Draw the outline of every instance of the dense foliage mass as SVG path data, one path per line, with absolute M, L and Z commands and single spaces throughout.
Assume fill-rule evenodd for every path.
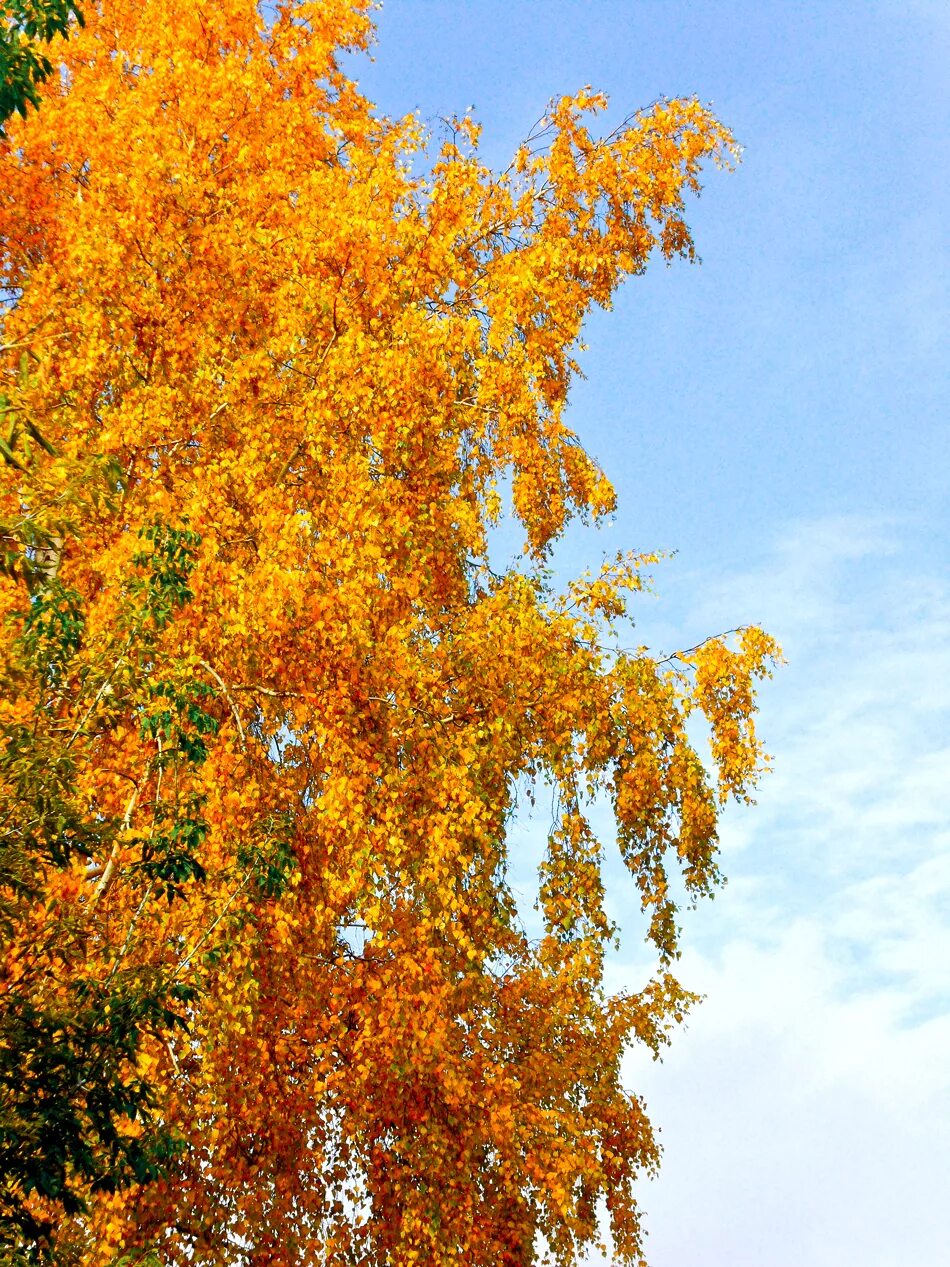
M 47 47 L 57 36 L 66 36 L 72 19 L 81 26 L 84 22 L 81 5 L 70 0 L 0 0 L 0 136 L 6 121 L 16 112 L 25 118 L 28 105 L 38 106 L 39 102 L 39 88 L 54 71 Z
M 643 1105 L 621 1084 L 620 1057 L 633 1040 L 657 1048 L 690 999 L 668 971 L 677 953 L 677 894 L 702 895 L 717 883 L 716 820 L 723 799 L 745 796 L 761 764 L 751 687 L 776 650 L 755 628 L 661 661 L 616 639 L 647 560 L 621 558 L 557 593 L 542 565 L 569 518 L 609 512 L 615 494 L 563 419 L 582 317 L 651 257 L 693 254 L 682 208 L 704 161 L 731 155 L 730 134 L 695 101 L 663 101 L 597 141 L 585 122 L 604 102 L 587 93 L 557 102 L 501 176 L 479 162 L 475 124 L 459 119 L 423 177 L 419 123 L 381 118 L 341 69 L 340 51 L 366 49 L 372 30 L 363 0 L 283 1 L 262 17 L 251 0 L 106 0 L 59 44 L 40 107 L 1 141 L 0 510 L 0 917 L 4 938 L 0 1048 L 0 1227 L 12 1256 L 176 1264 L 520 1264 L 576 1261 L 605 1205 L 618 1263 L 639 1262 L 642 1242 L 632 1182 L 658 1155 Z M 607 996 L 602 965 L 612 938 L 590 805 L 608 797 L 660 965 L 640 994 Z M 549 784 L 556 808 L 538 888 L 544 936 L 528 940 L 508 883 L 508 832 L 519 789 Z M 487 542 L 508 497 L 526 538 L 525 557 L 499 572 Z M 708 719 L 715 770 L 708 777 L 686 727 L 692 712 Z

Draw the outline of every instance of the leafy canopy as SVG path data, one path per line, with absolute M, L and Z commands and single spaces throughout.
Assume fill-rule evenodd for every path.
M 1 618 L 4 662 L 2 797 L 8 826 L 27 805 L 58 806 L 33 837 L 13 834 L 1 882 L 9 914 L 2 982 L 51 1019 L 127 979 L 140 1010 L 120 1013 L 110 1075 L 130 1096 L 78 1121 L 93 1158 L 63 1157 L 58 1189 L 8 1171 L 7 1206 L 58 1228 L 50 1248 L 86 1265 L 153 1255 L 166 1264 L 569 1264 L 598 1238 L 598 1208 L 605 1207 L 618 1263 L 642 1261 L 635 1178 L 659 1159 L 644 1105 L 622 1084 L 621 1056 L 633 1041 L 658 1049 L 691 1000 L 670 971 L 679 947 L 678 907 L 717 885 L 716 821 L 726 797 L 746 798 L 762 762 L 752 691 L 777 649 L 757 628 L 664 658 L 624 646 L 649 557 L 621 557 L 558 592 L 544 565 L 571 517 L 600 519 L 615 493 L 564 417 L 584 315 L 651 259 L 694 255 L 683 207 L 705 163 L 733 156 L 730 133 L 696 100 L 659 101 L 601 140 L 589 128 L 604 99 L 587 91 L 556 101 L 501 175 L 481 163 L 475 122 L 459 118 L 434 156 L 418 120 L 382 118 L 341 68 L 340 53 L 369 47 L 371 6 L 361 0 L 282 0 L 265 23 L 251 0 L 106 0 L 61 49 L 62 72 L 0 150 L 3 418 Z M 606 798 L 658 966 L 638 994 L 608 994 L 603 961 L 615 933 L 604 907 L 603 854 L 591 807 Z M 537 894 L 543 936 L 526 935 L 508 877 L 518 796 L 536 790 L 555 807 Z M 509 498 L 526 553 L 500 571 L 487 542 Z M 118 1172 L 134 1141 L 156 1139 L 133 1183 Z M 713 768 L 708 773 L 691 738 L 699 716 L 708 722 Z M 48 773 L 21 755 L 33 735 Z M 49 1104 L 67 1095 L 50 1073 Z
M 50 44 L 56 36 L 66 36 L 72 18 L 82 27 L 84 20 L 81 6 L 71 0 L 0 0 L 0 135 L 6 122 L 15 112 L 25 117 L 28 104 L 39 105 L 39 87 L 53 72 L 53 64 L 44 46 Z

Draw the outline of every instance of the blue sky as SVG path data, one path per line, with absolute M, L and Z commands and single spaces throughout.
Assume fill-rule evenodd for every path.
M 613 121 L 660 95 L 694 94 L 712 104 L 746 149 L 738 174 L 713 173 L 691 216 L 703 266 L 660 267 L 628 284 L 611 312 L 591 319 L 570 420 L 617 484 L 621 507 L 608 528 L 572 531 L 557 553 L 558 567 L 572 572 L 621 547 L 679 551 L 657 574 L 658 597 L 642 603 L 640 637 L 666 651 L 742 621 L 760 621 L 783 642 L 790 663 L 762 695 L 762 723 L 776 766 L 754 809 L 729 814 L 722 837 L 729 887 L 688 920 L 682 978 L 708 998 L 661 1066 L 632 1055 L 629 1082 L 647 1095 L 667 1149 L 661 1179 L 644 1186 L 652 1267 L 939 1267 L 946 1262 L 950 1100 L 950 693 L 948 255 L 945 206 L 950 194 L 950 9 L 940 0 L 789 3 L 718 0 L 389 0 L 381 10 L 375 63 L 355 67 L 364 88 L 388 114 L 414 111 L 433 122 L 474 105 L 488 160 L 502 167 L 551 97 L 589 83 L 611 95 Z M 638 986 L 649 969 L 619 869 L 611 869 L 613 911 L 630 929 L 610 976 L 617 988 Z M 523 823 L 523 840 L 544 825 Z

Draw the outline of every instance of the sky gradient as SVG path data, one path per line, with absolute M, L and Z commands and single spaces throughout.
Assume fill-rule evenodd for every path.
M 589 83 L 612 98 L 603 131 L 659 95 L 694 95 L 712 104 L 746 149 L 737 174 L 710 172 L 702 198 L 689 209 L 702 267 L 656 265 L 591 320 L 568 419 L 617 485 L 619 512 L 603 530 L 571 530 L 555 556 L 565 577 L 621 548 L 678 550 L 640 607 L 638 639 L 668 651 L 742 622 L 760 622 L 783 643 L 789 664 L 763 692 L 761 724 L 776 766 L 755 807 L 728 814 L 722 838 L 728 889 L 687 919 L 682 979 L 708 997 L 660 1065 L 631 1056 L 630 1086 L 645 1093 L 667 1149 L 661 1178 L 643 1186 L 652 1267 L 940 1267 L 947 1262 L 950 1092 L 950 636 L 947 337 L 950 8 L 933 0 L 797 3 L 664 0 L 389 0 L 381 10 L 375 62 L 351 65 L 365 90 L 387 114 L 415 111 L 438 132 L 440 118 L 475 107 L 487 160 L 502 167 L 552 97 Z M 650 967 L 620 865 L 610 867 L 612 912 L 628 930 L 610 978 L 616 988 L 638 988 Z M 522 869 L 544 827 L 541 817 L 518 824 Z

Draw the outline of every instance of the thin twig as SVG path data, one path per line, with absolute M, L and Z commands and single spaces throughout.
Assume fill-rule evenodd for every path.
M 306 438 L 302 438 L 296 446 L 284 463 L 274 482 L 276 486 L 282 483 L 293 463 L 301 453 L 306 442 Z M 311 377 L 314 381 L 319 374 L 337 338 L 338 332 L 334 323 L 334 330 L 322 355 Z
M 116 866 L 121 848 L 121 839 L 115 841 L 106 864 L 99 873 L 99 878 L 89 903 L 89 910 L 94 911 L 102 899 L 108 892 L 114 879 Z M 122 832 L 128 831 L 131 823 L 131 818 L 140 788 L 136 785 L 127 804 L 122 821 Z M 95 872 L 87 871 L 87 878 L 91 879 L 95 878 Z
M 214 668 L 203 660 L 199 660 L 199 664 L 217 681 L 231 709 L 238 731 L 242 748 L 246 748 L 245 734 L 238 710 L 224 681 Z
M 81 720 L 77 725 L 65 746 L 67 753 L 79 735 L 101 699 L 106 695 L 111 686 L 112 679 L 124 660 L 126 653 L 131 645 L 132 639 L 132 634 L 130 634 L 113 666 L 108 675 L 99 688 Z
M 108 986 L 115 975 L 129 948 L 134 930 L 150 898 L 155 885 L 155 880 L 151 879 L 130 922 L 122 947 L 107 976 L 104 984 Z
M 682 660 L 686 657 L 700 650 L 711 643 L 745 631 L 749 626 L 741 626 L 707 637 L 693 647 L 682 650 L 676 651 L 656 660 L 657 665 L 669 663 L 675 660 Z
M 165 1042 L 165 1046 L 171 1060 L 176 1076 L 184 1081 L 189 1086 L 194 1086 L 183 1072 L 173 1048 L 170 1039 L 166 1038 Z
M 238 887 L 230 896 L 218 915 L 209 927 L 201 936 L 191 949 L 179 963 L 169 980 L 174 980 L 189 967 L 192 960 L 203 944 L 207 941 L 223 918 L 234 901 L 248 884 L 251 878 L 250 871 Z

